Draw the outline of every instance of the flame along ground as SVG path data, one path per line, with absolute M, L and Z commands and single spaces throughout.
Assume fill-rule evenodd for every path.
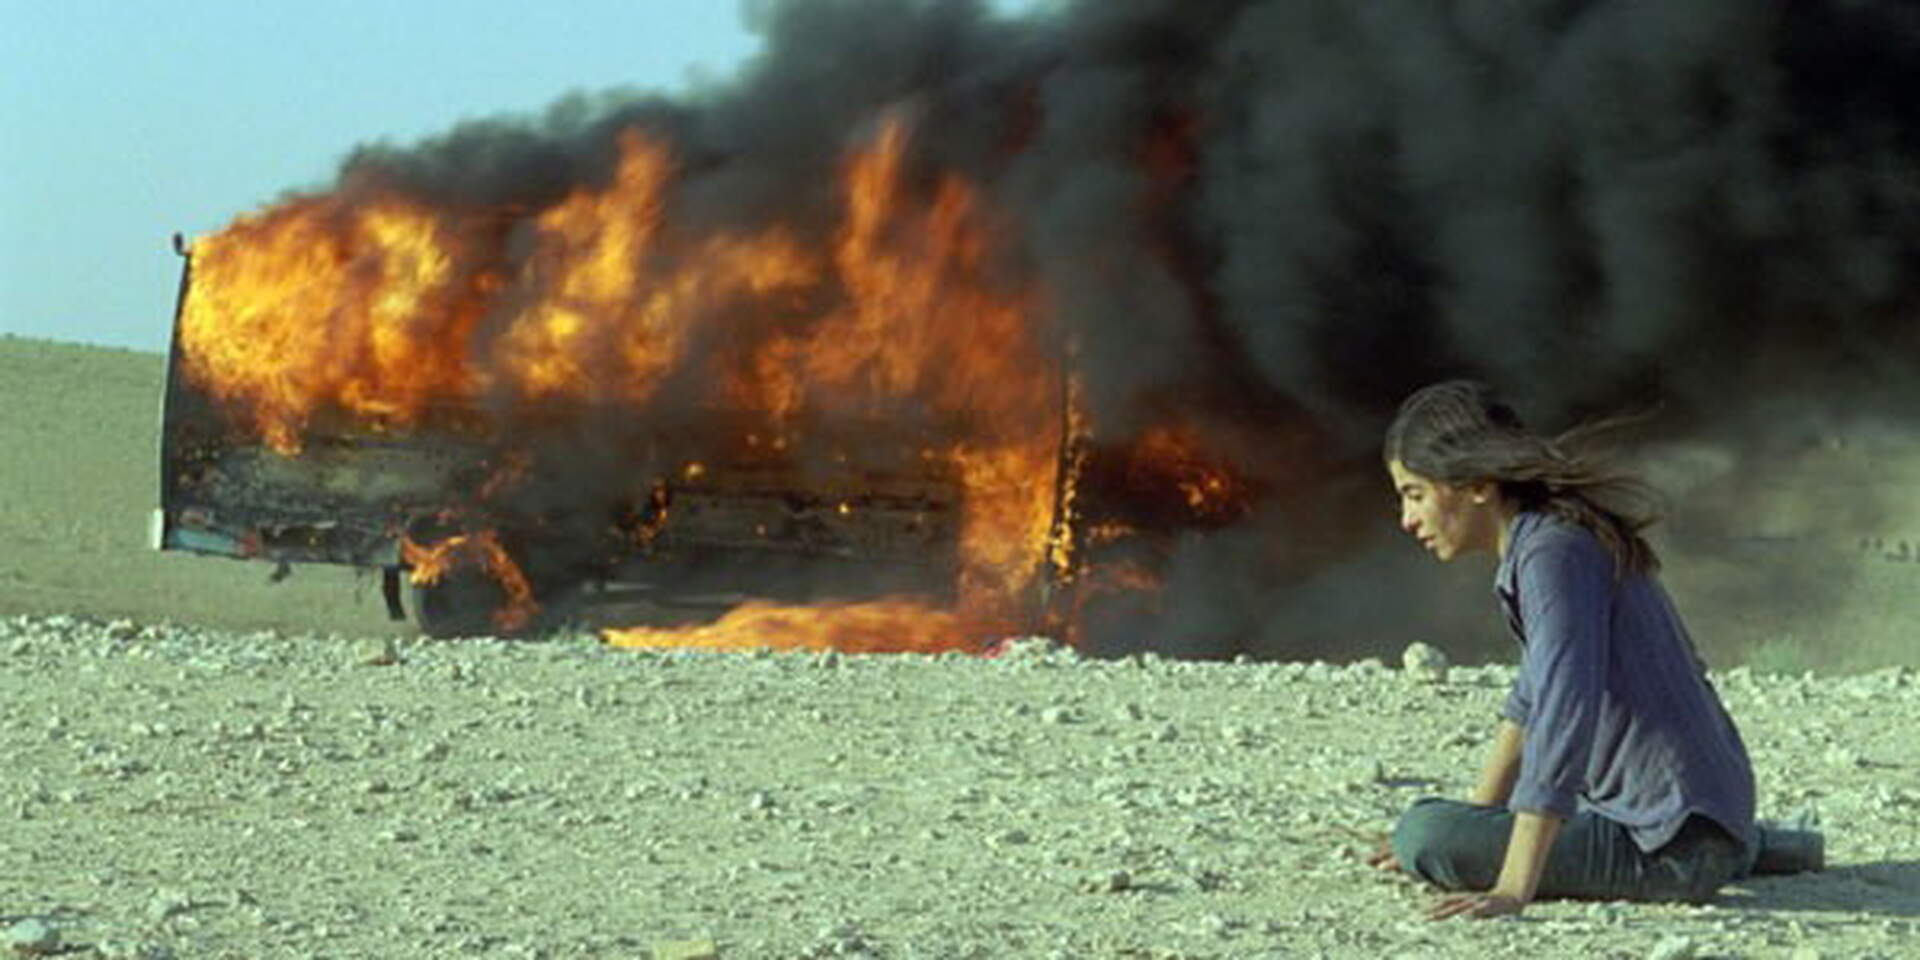
M 970 620 L 957 612 L 907 598 L 891 598 L 867 602 L 790 605 L 754 602 L 738 606 L 711 624 L 671 629 L 633 628 L 605 630 L 602 637 L 609 646 L 646 649 L 669 648 L 715 651 L 736 651 L 758 649 L 817 651 L 835 650 L 847 653 L 982 653 L 989 641 L 1005 635 L 1007 628 Z
M 246 427 L 283 456 L 299 456 L 314 416 L 342 410 L 370 429 L 405 432 L 434 406 L 510 396 L 630 405 L 643 412 L 669 374 L 710 391 L 700 402 L 763 412 L 771 434 L 801 411 L 861 413 L 909 402 L 970 425 L 943 451 L 964 488 L 959 612 L 932 611 L 904 601 L 814 610 L 830 646 L 871 646 L 872 623 L 893 613 L 898 631 L 1003 617 L 1017 608 L 1048 555 L 1060 478 L 1062 363 L 1036 333 L 1034 295 L 990 277 L 995 224 L 973 187 L 955 175 L 938 175 L 916 190 L 906 186 L 909 130 L 891 118 L 848 156 L 839 192 L 842 214 L 830 240 L 808 247 L 780 223 L 751 234 L 691 233 L 667 219 L 675 169 L 671 146 L 631 128 L 618 136 L 619 159 L 606 183 L 577 190 L 542 212 L 440 210 L 401 195 L 366 186 L 296 199 L 248 217 L 194 245 L 194 281 L 181 315 L 180 341 L 189 377 L 248 421 Z M 489 530 L 474 530 L 435 546 L 408 545 L 416 582 L 430 582 L 451 562 L 478 562 L 513 598 L 509 622 L 532 613 L 525 578 Z M 695 351 L 694 339 L 729 344 L 728 349 Z M 756 609 L 755 630 L 777 622 Z M 950 636 L 942 649 L 973 642 Z

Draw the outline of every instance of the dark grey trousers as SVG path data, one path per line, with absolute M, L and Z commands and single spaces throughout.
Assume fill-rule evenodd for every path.
M 1564 822 L 1549 853 L 1536 894 L 1539 898 L 1705 902 L 1722 886 L 1745 871 L 1747 858 L 1741 844 L 1719 825 L 1704 817 L 1691 816 L 1672 840 L 1651 853 L 1640 850 L 1625 826 L 1587 811 Z M 1490 889 L 1497 880 L 1507 849 L 1515 815 L 1505 809 L 1431 797 L 1417 801 L 1398 821 L 1392 839 L 1393 850 L 1404 870 L 1448 891 L 1480 891 Z

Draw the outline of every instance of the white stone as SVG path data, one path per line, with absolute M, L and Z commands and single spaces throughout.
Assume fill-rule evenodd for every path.
M 1697 955 L 1697 947 L 1692 939 L 1684 936 L 1673 936 L 1662 939 L 1647 956 L 1649 960 L 1693 960 Z
M 1422 683 L 1440 683 L 1446 681 L 1449 669 L 1449 660 L 1441 650 L 1423 642 L 1415 642 L 1407 647 L 1402 655 L 1402 663 L 1407 677 L 1410 681 Z

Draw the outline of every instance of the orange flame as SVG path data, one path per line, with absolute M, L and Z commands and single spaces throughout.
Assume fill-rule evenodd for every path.
M 538 610 L 529 581 L 491 530 L 476 533 L 456 535 L 431 546 L 422 546 L 403 536 L 401 543 L 402 558 L 412 568 L 409 577 L 412 583 L 422 586 L 437 584 L 457 566 L 469 564 L 478 566 L 503 589 L 506 600 L 494 614 L 495 625 L 504 631 L 513 631 L 525 626 Z
M 1228 465 L 1211 462 L 1200 440 L 1190 428 L 1158 426 L 1147 430 L 1132 446 L 1131 474 L 1144 485 L 1156 480 L 1178 491 L 1192 516 L 1202 519 L 1220 519 L 1236 515 L 1248 509 L 1251 494 L 1247 483 Z
M 194 280 L 182 312 L 179 335 L 187 373 L 223 399 L 248 403 L 256 428 L 275 450 L 297 453 L 306 419 L 321 405 L 333 404 L 370 419 L 409 424 L 430 398 L 470 394 L 475 381 L 461 351 L 447 346 L 465 342 L 478 316 L 457 280 L 458 237 L 435 213 L 402 198 L 381 198 L 353 208 L 341 196 L 301 199 L 254 217 L 242 218 L 220 234 L 194 243 Z
M 1048 533 L 1046 556 L 1054 574 L 1062 582 L 1069 582 L 1076 577 L 1079 563 L 1075 533 L 1083 523 L 1079 486 L 1087 463 L 1091 434 L 1089 417 L 1084 407 L 1084 390 L 1079 377 L 1069 370 L 1066 381 L 1064 434 L 1061 441 L 1065 453 L 1055 478 L 1055 502 L 1051 528 Z
M 999 226 L 974 186 L 954 176 L 909 176 L 909 127 L 894 116 L 845 163 L 840 224 L 827 243 L 809 248 L 778 222 L 753 233 L 693 232 L 671 219 L 676 163 L 668 143 L 632 128 L 617 136 L 618 158 L 605 183 L 581 187 L 545 209 L 455 214 L 402 198 L 351 191 L 293 200 L 197 243 L 180 340 L 188 377 L 240 411 L 273 449 L 295 456 L 315 415 L 336 409 L 375 429 L 411 429 L 436 402 L 484 408 L 481 397 L 502 389 L 530 400 L 564 399 L 645 406 L 668 381 L 705 394 L 675 400 L 763 413 L 774 450 L 785 449 L 786 419 L 806 414 L 888 416 L 907 409 L 929 422 L 952 423 L 930 456 L 948 462 L 962 485 L 960 607 L 969 618 L 997 617 L 1018 609 L 1054 543 L 1062 430 L 1062 363 L 1038 334 L 1035 297 L 994 270 Z M 430 576 L 438 552 L 473 550 L 518 603 L 532 604 L 523 579 L 491 534 L 475 534 L 414 552 L 415 578 Z M 517 468 L 499 475 L 502 486 L 517 482 Z
M 620 160 L 613 180 L 603 189 L 580 189 L 536 219 L 536 247 L 519 279 L 522 292 L 532 295 L 503 338 L 496 359 L 526 397 L 562 395 L 645 402 L 678 362 L 694 327 L 712 305 L 745 295 L 767 295 L 815 281 L 814 267 L 802 251 L 775 230 L 758 238 L 711 237 L 689 256 L 675 258 L 662 242 L 662 208 L 673 167 L 667 148 L 630 129 L 619 135 Z
M 738 651 L 758 649 L 822 651 L 835 650 L 852 653 L 936 653 L 948 651 L 980 652 L 990 634 L 982 625 L 970 622 L 956 612 L 907 599 L 893 598 L 859 603 L 828 603 L 800 606 L 753 602 L 737 607 L 712 624 L 679 629 L 631 628 L 604 631 L 605 642 L 611 646 L 648 649 L 669 648 L 715 651 Z
M 947 451 L 966 489 L 967 511 L 961 536 L 963 604 L 980 612 L 1008 602 L 1030 583 L 1047 553 L 1062 425 L 1057 409 L 1061 394 L 1059 357 L 1047 356 L 1033 334 L 1026 296 L 998 294 L 986 278 L 990 233 L 973 188 L 955 178 L 942 180 L 931 207 L 917 216 L 906 213 L 901 167 L 908 142 L 905 126 L 897 120 L 884 124 L 874 148 L 856 156 L 848 170 L 849 212 L 836 252 L 836 264 L 853 303 L 826 322 L 807 361 L 810 374 L 824 386 L 863 395 L 924 397 L 944 413 L 970 418 L 978 436 Z

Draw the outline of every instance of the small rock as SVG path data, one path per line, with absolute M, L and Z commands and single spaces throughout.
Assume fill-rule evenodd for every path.
M 856 923 L 846 922 L 824 928 L 819 935 L 819 942 L 805 955 L 812 956 L 869 956 L 877 952 L 865 931 Z
M 1062 706 L 1051 706 L 1042 710 L 1040 717 L 1043 722 L 1051 724 L 1067 724 L 1075 722 L 1076 718 L 1073 708 Z
M 154 895 L 149 901 L 146 907 L 146 914 L 151 921 L 159 923 L 179 914 L 187 912 L 192 906 L 191 901 L 183 895 L 172 892 L 162 891 Z
M 7 929 L 3 938 L 7 947 L 16 954 L 28 956 L 50 955 L 62 951 L 60 936 L 56 928 L 38 918 L 26 918 L 16 922 Z
M 1418 683 L 1442 683 L 1446 681 L 1449 669 L 1448 659 L 1439 649 L 1422 642 L 1415 642 L 1407 647 L 1401 657 L 1407 680 Z
M 1609 923 L 1617 923 L 1622 919 L 1624 911 L 1623 905 L 1613 901 L 1595 901 L 1587 905 L 1585 909 L 1587 916 Z
M 1854 768 L 1867 765 L 1860 754 L 1849 748 L 1840 745 L 1836 745 L 1829 748 L 1823 755 L 1824 760 L 1831 766 L 1846 768 Z
M 140 634 L 140 629 L 133 621 L 125 619 L 118 619 L 108 624 L 105 630 L 106 636 L 111 640 L 118 642 L 125 642 L 133 639 Z
M 103 941 L 95 949 L 97 955 L 105 960 L 171 960 L 173 954 L 165 948 L 136 941 Z
M 1005 661 L 1028 666 L 1058 666 L 1077 659 L 1077 651 L 1045 636 L 1030 635 L 1018 637 L 1007 637 L 990 643 L 982 652 L 983 658 Z
M 1387 783 L 1390 778 L 1383 762 L 1376 758 L 1361 760 L 1354 764 L 1345 780 L 1348 790 L 1361 790 Z
M 1192 928 L 1204 936 L 1224 937 L 1229 936 L 1238 924 L 1230 918 L 1219 914 L 1207 914 L 1192 923 Z
M 1030 835 L 1024 831 L 1016 829 L 1006 831 L 995 836 L 990 841 L 990 845 L 995 847 L 1025 845 L 1031 841 Z
M 720 955 L 715 940 L 688 940 L 686 941 L 661 941 L 652 945 L 652 955 L 655 960 L 719 960 Z
M 1132 878 L 1129 872 L 1123 869 L 1096 872 L 1081 878 L 1077 888 L 1082 892 L 1095 893 L 1112 893 L 1123 892 L 1132 889 Z
M 1649 960 L 1693 960 L 1697 955 L 1697 946 L 1691 938 L 1683 936 L 1673 936 L 1662 939 L 1647 956 Z
M 392 637 L 372 637 L 361 642 L 357 658 L 361 664 L 371 666 L 390 666 L 401 662 L 396 643 Z

